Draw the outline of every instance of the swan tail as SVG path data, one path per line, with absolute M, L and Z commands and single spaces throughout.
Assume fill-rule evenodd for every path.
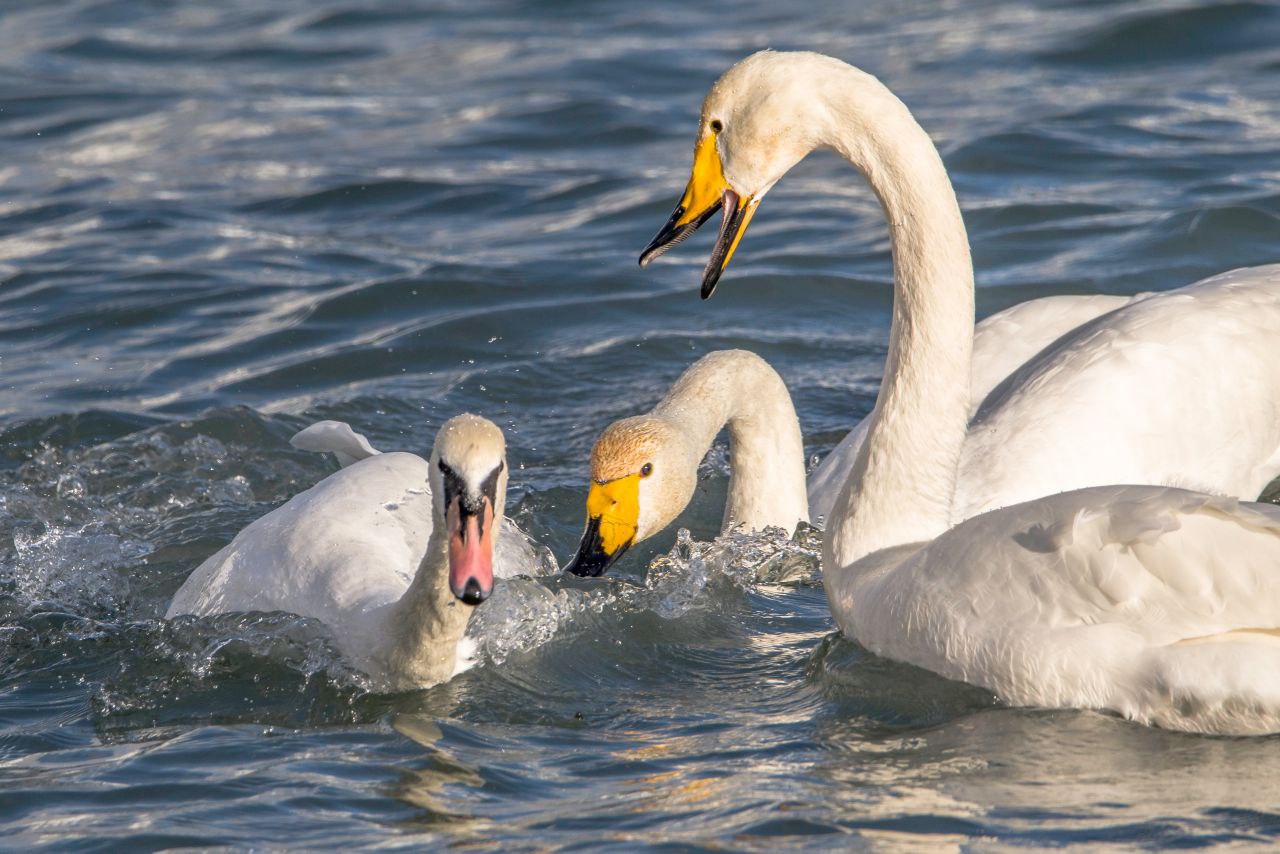
M 356 462 L 381 453 L 371 445 L 365 436 L 354 431 L 347 423 L 330 420 L 324 420 L 311 425 L 295 434 L 290 440 L 290 444 L 299 450 L 332 453 L 336 456 L 341 466 L 346 467 Z

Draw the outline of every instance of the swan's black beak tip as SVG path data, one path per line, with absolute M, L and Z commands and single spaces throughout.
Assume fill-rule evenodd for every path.
M 717 269 L 715 270 L 709 270 L 704 277 L 701 287 L 701 300 L 708 300 L 714 292 L 720 278 L 721 270 Z
M 487 599 L 492 591 L 483 589 L 478 580 L 470 577 L 467 581 L 461 594 L 457 594 L 457 598 L 467 605 L 478 605 Z
M 597 518 L 589 518 L 578 551 L 563 571 L 580 577 L 600 577 L 633 543 L 629 540 L 624 543 L 611 554 L 605 550 L 600 531 L 601 520 Z
M 609 563 L 608 557 L 602 554 L 586 556 L 579 554 L 564 568 L 564 572 L 580 577 L 598 577 L 603 574 Z

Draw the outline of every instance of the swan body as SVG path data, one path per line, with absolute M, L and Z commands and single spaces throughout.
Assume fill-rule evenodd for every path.
M 1246 734 L 1280 731 L 1280 508 L 1173 488 L 1145 486 L 1103 486 L 1063 493 L 975 516 L 927 543 L 887 548 L 826 574 L 826 590 L 840 629 L 874 652 L 987 688 L 1012 705 L 1108 709 L 1142 723 L 1189 731 Z
M 1148 459 L 1145 444 L 1173 458 L 1164 479 L 1213 483 L 1197 456 L 1236 467 L 1233 483 L 1242 490 L 1260 489 L 1273 462 L 1261 421 L 1277 403 L 1274 369 L 1255 340 L 1272 319 L 1277 267 L 1234 271 L 1177 291 L 1137 298 L 1059 337 L 994 386 L 973 413 L 973 284 L 963 223 L 937 150 L 900 101 L 873 77 L 827 56 L 764 52 L 726 71 L 704 102 L 704 126 L 724 138 L 712 168 L 721 174 L 725 224 L 704 280 L 704 294 L 714 287 L 761 195 L 814 146 L 830 145 L 865 175 L 887 213 L 894 264 L 894 307 L 884 379 L 847 479 L 836 496 L 823 537 L 824 585 L 839 629 L 880 654 L 987 688 L 1011 704 L 1106 709 L 1144 723 L 1202 732 L 1250 734 L 1280 730 L 1280 509 L 1164 485 L 1096 486 L 1059 493 L 1083 477 L 1106 476 L 1092 461 L 1099 443 L 1118 442 L 1139 460 L 1132 469 L 1109 448 L 1110 465 L 1127 474 Z M 1029 499 L 1012 498 L 989 510 L 991 482 L 963 483 L 980 463 L 1030 468 Z M 680 207 L 655 244 L 688 234 Z M 681 207 L 709 185 L 695 174 Z M 1235 457 L 1233 443 L 1246 443 L 1252 462 Z
M 1039 298 L 1020 303 L 989 316 L 977 324 L 974 334 L 971 385 L 970 414 L 974 414 L 991 391 L 1003 380 L 1041 351 L 1081 325 L 1141 297 L 1098 295 L 1057 295 Z M 822 524 L 829 516 L 838 491 L 847 479 L 869 426 L 869 419 L 863 418 L 823 459 L 807 478 L 807 493 L 812 519 Z
M 949 180 L 930 140 L 899 100 L 874 78 L 828 56 L 763 52 L 738 65 L 716 82 L 704 103 L 692 177 L 676 213 L 641 255 L 643 265 L 680 241 L 718 209 L 724 212 L 723 225 L 703 278 L 703 296 L 710 296 L 767 190 L 815 147 L 833 148 L 863 172 L 888 212 L 895 268 L 967 293 L 940 302 L 937 287 L 917 297 L 895 299 L 894 320 L 959 311 L 969 316 L 967 354 L 954 347 L 939 357 L 973 365 L 958 479 L 947 518 L 950 522 L 1052 492 L 1107 483 L 1178 485 L 1252 499 L 1280 472 L 1280 361 L 1272 357 L 1274 330 L 1280 329 L 1280 267 L 1273 265 L 1233 271 L 1179 289 L 1133 297 L 1057 297 L 1029 302 L 988 319 L 974 347 L 972 321 L 972 267 L 965 230 Z M 809 485 L 811 513 L 825 519 L 867 433 L 861 424 L 816 472 Z
M 507 542 L 506 564 L 518 563 L 524 540 L 507 532 L 502 515 L 506 482 L 503 436 L 495 425 L 474 416 L 459 416 L 443 425 L 430 461 L 413 454 L 369 452 L 244 528 L 233 541 L 201 564 L 176 593 L 165 617 L 249 611 L 287 611 L 325 622 L 343 656 L 369 675 L 394 687 L 411 687 L 440 681 L 469 665 L 467 645 L 460 643 L 472 607 L 450 588 L 456 523 L 447 524 L 441 460 L 455 472 L 483 469 L 468 487 L 471 493 L 483 492 L 478 484 L 500 467 L 500 473 L 487 499 L 494 526 L 503 528 L 497 542 Z M 351 429 L 331 421 L 321 429 L 308 428 L 303 445 L 322 436 L 341 437 Z M 495 532 L 481 527 L 481 537 L 491 551 Z M 485 578 L 477 581 L 484 599 Z
M 1109 482 L 1177 484 L 1244 498 L 1256 498 L 1280 471 L 1280 367 L 1274 363 L 1241 365 L 1239 353 L 1253 351 L 1280 323 L 1280 264 L 1227 272 L 1172 291 L 1125 297 L 1103 295 L 1046 297 L 1017 305 L 979 322 L 975 331 L 969 420 L 952 521 L 1051 492 Z M 826 518 L 864 440 L 869 421 L 864 418 L 808 477 L 809 501 L 815 518 Z M 1238 365 L 1241 373 L 1220 380 L 1204 378 L 1217 365 Z M 1052 376 L 1053 397 L 1029 391 Z M 1090 454 L 1063 453 L 1070 447 L 1093 448 Z M 1114 422 L 1093 416 L 1099 412 L 1114 413 Z M 1156 382 L 1129 382 L 1146 375 Z
M 1264 358 L 1262 349 L 1280 327 L 1280 264 L 1227 272 L 1175 290 L 1146 295 L 1079 327 L 1041 351 L 993 389 L 970 420 L 962 451 L 951 522 L 956 522 L 987 510 L 1061 491 L 1105 483 L 1163 483 L 1254 500 L 1280 471 L 1280 359 Z M 1011 466 L 991 466 L 994 459 L 1018 460 L 1016 477 Z
M 721 532 L 738 527 L 757 531 L 771 526 L 793 531 L 799 522 L 808 522 L 802 437 L 794 407 L 781 377 L 760 357 L 742 349 L 708 353 L 687 369 L 650 413 L 617 421 L 605 428 L 592 451 L 586 528 L 577 554 L 566 569 L 577 575 L 599 575 L 635 543 L 661 532 L 690 502 L 696 486 L 698 465 L 723 427 L 729 430 L 731 474 Z
M 229 544 L 199 565 L 176 594 L 166 617 L 184 614 L 208 615 L 226 612 L 286 611 L 321 620 L 330 629 L 347 657 L 367 672 L 371 653 L 379 646 L 387 609 L 404 594 L 424 554 L 431 529 L 432 508 L 428 462 L 412 453 L 376 455 L 338 471 L 247 526 Z

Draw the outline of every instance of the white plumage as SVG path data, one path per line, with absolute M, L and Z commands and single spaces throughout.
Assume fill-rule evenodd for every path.
M 345 656 L 366 672 L 372 669 L 369 654 L 381 644 L 387 609 L 404 594 L 425 553 L 432 526 L 432 506 L 427 461 L 413 454 L 393 453 L 371 456 L 341 469 L 245 527 L 229 544 L 204 561 L 190 576 L 175 595 L 166 616 L 257 611 L 285 611 L 321 620 L 327 625 Z
M 1007 704 L 1110 709 L 1142 723 L 1203 732 L 1262 733 L 1280 730 L 1280 508 L 1177 489 L 1145 486 L 1106 486 L 1055 495 L 973 517 L 926 544 L 885 549 L 827 573 L 826 589 L 841 628 L 872 651 L 993 690 Z
M 701 159 L 710 133 L 728 211 L 754 211 L 761 196 L 815 146 L 833 147 L 865 175 L 886 212 L 894 258 L 894 310 L 885 375 L 873 412 L 849 446 L 819 472 L 828 496 L 837 482 L 823 542 L 824 581 L 835 621 L 843 632 L 881 654 L 988 688 L 1009 703 L 1106 709 L 1145 723 L 1202 732 L 1253 733 L 1280 731 L 1280 509 L 1165 485 L 1172 484 L 1253 497 L 1276 475 L 1280 442 L 1280 362 L 1271 353 L 1280 320 L 1280 265 L 1232 271 L 1181 289 L 1106 303 L 1035 301 L 988 320 L 983 354 L 973 360 L 973 281 L 963 222 L 938 152 L 901 102 L 873 77 L 827 56 L 763 52 L 723 74 L 704 102 Z M 1073 314 L 1065 332 L 1053 327 L 1056 308 Z M 703 291 L 719 277 L 712 261 Z M 694 180 L 686 196 L 716 180 Z M 721 245 L 736 238 L 722 229 Z
M 380 453 L 344 423 L 331 421 L 315 424 L 295 436 L 294 444 L 311 450 L 335 452 L 341 448 L 348 460 L 344 467 L 247 526 L 228 544 L 195 569 L 175 595 L 166 616 L 256 611 L 286 611 L 324 621 L 344 657 L 373 676 L 385 676 L 385 650 L 402 628 L 395 624 L 396 609 L 421 567 L 433 563 L 426 558 L 436 516 L 431 489 L 432 467 L 428 460 L 411 453 Z M 528 539 L 500 513 L 495 543 L 494 574 L 499 577 L 538 571 L 538 559 Z M 469 664 L 464 643 L 454 669 L 463 669 Z M 440 606 L 470 610 L 460 602 L 442 601 Z M 444 573 L 442 553 L 435 567 L 428 567 L 438 574 Z
M 979 512 L 1052 492 L 1111 482 L 1180 485 L 1252 500 L 1280 473 L 1280 359 L 1268 359 L 1264 352 L 1280 321 L 1280 264 L 1231 271 L 1175 290 L 1134 296 L 1053 296 L 1018 304 L 978 323 L 974 339 L 970 413 L 952 519 L 958 522 Z M 825 520 L 866 436 L 869 419 L 863 419 L 808 477 L 807 489 L 812 517 Z M 1051 384 L 1052 395 L 1037 390 Z
M 1136 298 L 1108 295 L 1055 295 L 1020 303 L 989 316 L 976 325 L 973 346 L 970 413 L 976 411 L 990 392 L 1002 381 L 1046 347 L 1083 324 L 1124 305 Z M 828 518 L 837 493 L 848 477 L 869 425 L 869 418 L 863 418 L 822 460 L 807 478 L 807 492 L 811 515 L 815 522 Z

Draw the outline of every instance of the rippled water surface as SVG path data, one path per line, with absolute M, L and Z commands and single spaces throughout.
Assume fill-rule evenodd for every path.
M 161 621 L 168 599 L 190 570 L 247 523 L 333 470 L 333 462 L 288 447 L 291 432 L 319 417 L 348 420 L 382 448 L 424 451 L 445 417 L 475 409 L 508 430 L 515 519 L 565 560 L 581 528 L 587 449 L 605 423 L 644 409 L 700 353 L 747 346 L 777 365 L 796 397 L 809 452 L 822 454 L 872 405 L 887 344 L 890 274 L 883 217 L 861 180 L 831 154 L 810 158 L 772 192 L 713 302 L 696 298 L 706 235 L 644 272 L 634 261 L 683 188 L 700 97 L 723 68 L 758 47 L 821 49 L 877 73 L 906 100 L 940 145 L 970 226 L 983 314 L 1037 295 L 1166 289 L 1233 266 L 1280 260 L 1280 6 L 1259 2 L 596 3 L 50 0 L 0 11 L 0 712 L 0 819 L 6 848 L 206 845 L 269 846 L 681 847 L 747 849 L 866 847 L 1273 844 L 1280 835 L 1280 741 L 1198 738 L 1145 729 L 1100 714 L 1007 709 L 983 692 L 874 657 L 835 634 L 816 575 L 815 535 L 743 537 L 710 545 L 726 483 L 723 445 L 703 464 L 704 488 L 681 526 L 628 557 L 610 580 L 514 579 L 480 610 L 472 627 L 485 663 L 441 687 L 399 695 L 376 694 L 334 654 L 322 626 L 282 614 Z

